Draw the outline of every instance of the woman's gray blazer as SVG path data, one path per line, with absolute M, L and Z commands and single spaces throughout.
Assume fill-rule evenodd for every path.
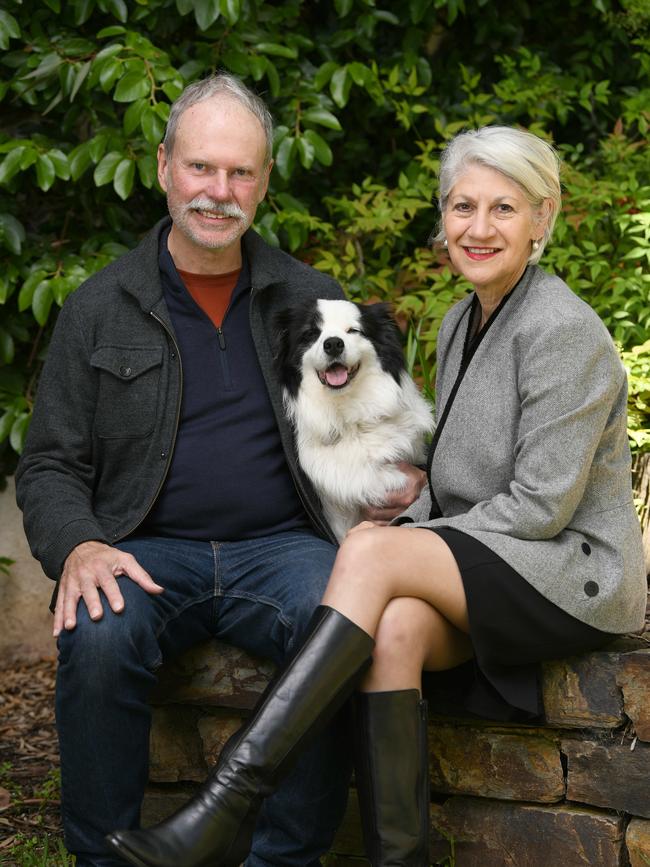
M 632 501 L 629 447 L 626 432 L 626 375 L 610 337 L 600 318 L 559 279 L 531 265 L 487 331 L 464 376 L 435 450 L 429 477 L 443 517 L 428 521 L 432 501 L 428 489 L 396 522 L 415 521 L 408 526 L 456 528 L 472 536 L 497 553 L 545 597 L 576 618 L 603 631 L 615 633 L 640 630 L 644 622 L 646 587 L 640 527 Z M 472 297 L 457 303 L 446 316 L 439 332 L 436 414 L 439 418 L 459 371 Z

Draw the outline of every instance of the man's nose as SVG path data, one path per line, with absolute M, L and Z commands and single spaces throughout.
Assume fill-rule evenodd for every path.
M 210 178 L 205 192 L 213 199 L 217 201 L 230 201 L 232 197 L 229 174 L 223 170 L 217 170 Z

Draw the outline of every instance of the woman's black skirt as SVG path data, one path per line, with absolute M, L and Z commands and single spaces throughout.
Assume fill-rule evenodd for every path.
M 500 557 L 472 536 L 452 528 L 435 528 L 435 532 L 445 541 L 456 559 L 465 589 L 474 659 L 463 669 L 466 679 L 463 704 L 467 710 L 484 717 L 501 720 L 530 720 L 544 715 L 541 694 L 541 661 L 594 650 L 612 640 L 614 636 L 591 627 L 571 616 L 546 599 Z

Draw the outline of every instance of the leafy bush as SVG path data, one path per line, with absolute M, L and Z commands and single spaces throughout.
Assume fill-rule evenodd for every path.
M 408 0 L 395 12 L 373 0 L 287 0 L 273 4 L 259 0 L 8 0 L 0 14 L 2 128 L 0 139 L 0 457 L 9 471 L 22 445 L 51 328 L 60 305 L 84 278 L 130 247 L 165 210 L 155 177 L 155 153 L 172 101 L 188 82 L 223 67 L 241 76 L 267 99 L 277 121 L 272 184 L 256 224 L 265 237 L 338 277 L 354 298 L 391 300 L 405 323 L 409 356 L 426 388 L 431 386 L 436 330 L 447 307 L 468 289 L 425 246 L 437 215 L 430 203 L 440 147 L 462 127 L 495 122 L 521 125 L 553 138 L 567 160 L 565 210 L 544 264 L 561 275 L 595 307 L 625 351 L 644 345 L 649 325 L 648 283 L 650 184 L 645 150 L 650 119 L 650 14 L 645 0 L 570 0 L 560 8 L 550 0 L 512 0 L 507 14 L 485 0 Z

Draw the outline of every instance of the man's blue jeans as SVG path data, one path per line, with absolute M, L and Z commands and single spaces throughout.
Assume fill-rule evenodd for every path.
M 118 579 L 125 601 L 124 612 L 115 616 L 104 599 L 104 618 L 92 623 L 83 602 L 79 605 L 77 628 L 60 635 L 56 706 L 62 769 L 62 806 L 66 846 L 77 855 L 77 867 L 116 867 L 123 862 L 106 852 L 103 836 L 111 830 L 137 827 L 142 796 L 148 775 L 148 748 L 151 712 L 148 701 L 158 667 L 192 645 L 214 637 L 280 664 L 300 642 L 303 632 L 324 591 L 336 553 L 335 547 L 307 532 L 295 531 L 243 542 L 211 543 L 159 538 L 137 538 L 120 543 L 118 547 L 131 553 L 165 590 L 160 596 L 149 595 L 124 575 Z M 351 762 L 337 728 L 345 723 L 342 714 L 310 746 L 276 792 L 264 802 L 247 867 L 304 867 L 319 864 L 319 856 L 327 850 L 345 809 Z

